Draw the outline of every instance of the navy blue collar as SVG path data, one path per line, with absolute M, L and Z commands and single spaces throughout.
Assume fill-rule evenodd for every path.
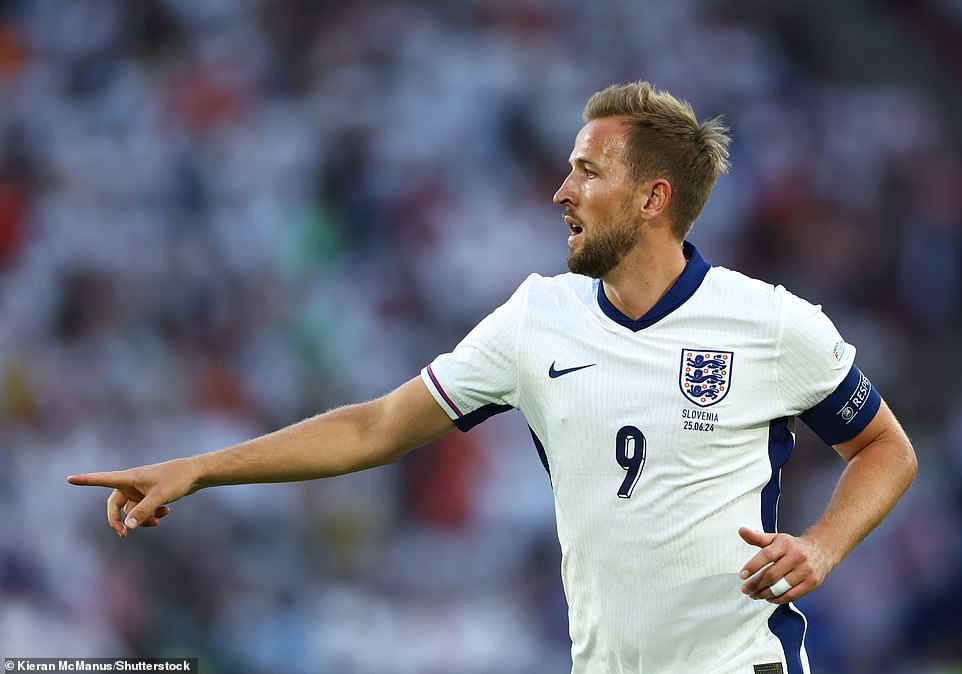
M 619 324 L 635 332 L 655 324 L 687 301 L 700 286 L 711 266 L 691 243 L 684 241 L 683 250 L 688 262 L 683 272 L 665 295 L 644 315 L 637 320 L 629 318 L 614 306 L 605 294 L 603 282 L 598 281 L 598 302 L 601 309 L 607 317 Z

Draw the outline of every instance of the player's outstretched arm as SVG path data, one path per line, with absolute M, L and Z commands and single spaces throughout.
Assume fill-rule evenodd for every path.
M 755 531 L 744 527 L 738 531 L 744 540 L 762 549 L 742 568 L 743 591 L 754 599 L 762 599 L 779 604 L 796 600 L 821 585 L 828 573 L 838 565 L 860 541 L 872 531 L 890 511 L 915 478 L 917 467 L 917 458 L 911 443 L 887 405 L 883 401 L 874 419 L 855 438 L 834 447 L 847 463 L 829 504 L 817 522 L 800 537 Z M 774 597 L 770 587 L 784 577 L 790 587 L 784 594 Z
M 453 423 L 435 401 L 418 376 L 381 398 L 361 404 L 342 407 L 233 446 L 209 453 L 118 471 L 72 475 L 67 478 L 70 484 L 113 488 L 107 502 L 107 522 L 121 538 L 137 526 L 156 526 L 169 511 L 167 505 L 202 488 L 220 485 L 308 480 L 344 474 L 393 462 L 405 453 L 442 435 L 453 427 Z

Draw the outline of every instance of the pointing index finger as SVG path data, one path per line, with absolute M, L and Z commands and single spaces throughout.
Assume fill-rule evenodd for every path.
M 123 474 L 125 471 L 111 471 L 109 472 L 100 472 L 72 475 L 67 477 L 68 483 L 79 486 L 98 486 L 116 488 L 130 484 Z

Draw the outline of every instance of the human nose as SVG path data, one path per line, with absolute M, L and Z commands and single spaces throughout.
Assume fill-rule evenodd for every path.
M 559 206 L 569 204 L 567 205 L 577 206 L 577 193 L 572 183 L 572 174 L 569 174 L 556 192 L 553 197 L 553 203 Z

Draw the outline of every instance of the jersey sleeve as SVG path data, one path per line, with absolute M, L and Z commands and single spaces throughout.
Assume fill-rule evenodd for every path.
M 529 276 L 509 299 L 485 318 L 449 353 L 439 355 L 421 371 L 421 377 L 431 394 L 460 430 L 466 431 L 489 417 L 516 407 L 518 396 L 518 336 L 527 306 L 527 296 L 532 277 Z
M 783 293 L 781 338 L 777 358 L 776 384 L 777 394 L 787 416 L 798 416 L 826 443 L 831 445 L 850 440 L 865 428 L 878 411 L 881 401 L 878 391 L 855 364 L 856 349 L 842 338 L 832 322 L 821 309 L 779 287 L 777 291 Z

